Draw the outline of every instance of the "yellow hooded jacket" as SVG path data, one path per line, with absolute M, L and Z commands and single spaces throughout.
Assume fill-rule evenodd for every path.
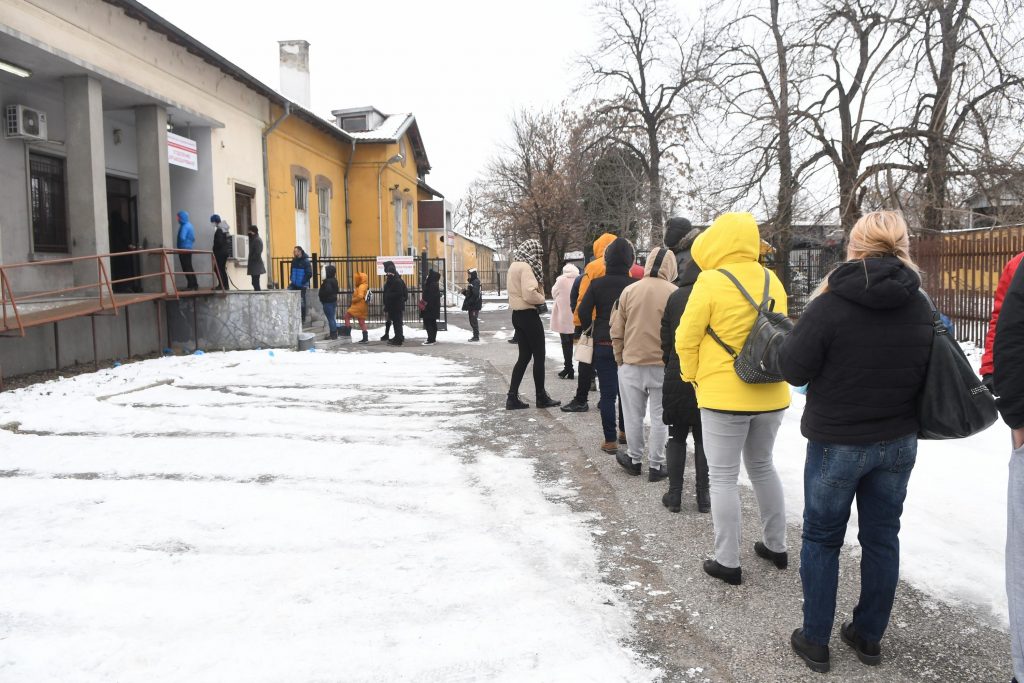
M 729 270 L 757 302 L 762 298 L 764 287 L 764 269 L 758 262 L 760 238 L 756 221 L 750 213 L 728 213 L 719 217 L 693 242 L 691 255 L 702 271 L 695 284 L 675 335 L 675 345 L 679 357 L 682 379 L 695 385 L 698 407 L 729 412 L 766 412 L 787 408 L 790 403 L 790 392 L 787 383 L 751 384 L 743 382 L 735 372 L 732 357 L 706 332 L 709 325 L 722 340 L 737 352 L 741 349 L 756 318 L 756 311 L 732 282 L 716 269 Z M 787 295 L 782 284 L 770 270 L 769 296 L 775 298 L 775 311 L 787 314 Z
M 582 301 L 584 296 L 592 281 L 607 274 L 603 257 L 606 249 L 617 237 L 613 234 L 604 232 L 593 244 L 595 259 L 586 265 L 579 289 L 573 319 L 574 326 L 579 327 L 580 323 L 578 304 Z
M 366 273 L 356 273 L 354 277 L 355 286 L 350 307 L 347 309 L 347 313 L 351 316 L 358 319 L 364 319 L 368 317 L 368 307 L 366 301 L 366 296 L 368 288 L 368 279 Z

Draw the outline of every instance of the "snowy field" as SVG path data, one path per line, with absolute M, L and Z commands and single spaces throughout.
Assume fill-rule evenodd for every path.
M 464 366 L 428 356 L 350 352 L 337 354 L 256 351 L 159 359 L 5 393 L 0 398 L 0 681 L 260 681 L 651 680 L 658 675 L 621 644 L 630 635 L 631 613 L 599 574 L 589 519 L 546 497 L 530 460 L 468 447 L 461 436 L 482 428 L 483 417 L 464 400 L 482 381 Z

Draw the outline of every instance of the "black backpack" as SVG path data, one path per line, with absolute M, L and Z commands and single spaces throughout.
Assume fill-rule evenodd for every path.
M 722 341 L 709 325 L 706 332 L 733 357 L 735 370 L 740 379 L 747 383 L 754 384 L 772 383 L 785 381 L 780 371 L 779 348 L 795 324 L 785 315 L 774 311 L 775 300 L 769 296 L 770 275 L 768 270 L 764 269 L 765 278 L 764 293 L 760 305 L 756 302 L 733 275 L 724 269 L 717 269 L 730 279 L 757 312 L 757 316 L 745 342 L 738 354 L 730 347 Z

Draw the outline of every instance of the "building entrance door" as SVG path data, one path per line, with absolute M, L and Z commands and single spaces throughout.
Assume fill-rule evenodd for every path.
M 106 177 L 107 192 L 109 249 L 111 253 L 129 252 L 138 248 L 138 232 L 136 200 L 132 193 L 131 180 L 110 176 Z M 141 282 L 137 280 L 116 282 L 141 275 L 139 259 L 138 255 L 112 256 L 110 278 L 114 281 L 113 290 L 121 292 L 141 291 Z

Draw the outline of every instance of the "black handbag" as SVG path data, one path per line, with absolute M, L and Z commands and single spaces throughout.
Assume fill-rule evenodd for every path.
M 919 438 L 931 440 L 966 438 L 986 429 L 996 421 L 998 416 L 995 400 L 990 391 L 984 386 L 959 345 L 950 335 L 931 299 L 921 290 L 932 311 L 934 335 L 924 383 L 918 400 Z

